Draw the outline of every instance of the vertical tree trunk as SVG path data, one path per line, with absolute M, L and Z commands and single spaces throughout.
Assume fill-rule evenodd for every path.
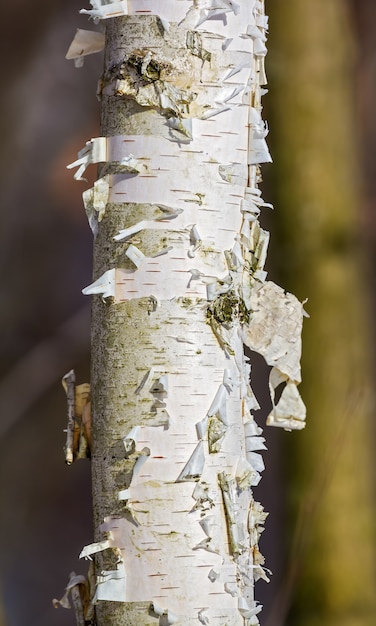
M 285 380 L 287 393 L 270 420 L 288 428 L 303 427 L 304 412 L 295 385 L 301 380 L 298 362 L 302 307 L 273 284 L 265 282 L 264 264 L 268 236 L 256 220 L 263 204 L 258 188 L 260 163 L 271 160 L 265 141 L 267 132 L 261 117 L 261 85 L 265 83 L 264 68 L 266 19 L 262 1 L 155 2 L 150 15 L 138 4 L 133 14 L 106 20 L 105 70 L 101 83 L 103 137 L 92 140 L 80 156 L 78 177 L 88 162 L 104 162 L 94 187 L 83 195 L 95 237 L 94 283 L 83 291 L 93 295 L 92 366 L 93 445 L 92 458 L 96 543 L 84 548 L 83 555 L 96 554 L 97 592 L 97 619 L 100 626 L 169 624 L 231 626 L 258 624 L 253 581 L 267 577 L 257 543 L 265 516 L 261 505 L 253 500 L 252 488 L 260 479 L 264 441 L 251 413 L 258 406 L 249 383 L 249 367 L 243 353 L 243 341 L 264 354 L 274 368 L 273 387 Z M 270 354 L 270 333 L 277 315 L 291 316 L 295 331 L 289 339 L 298 349 L 286 364 L 282 332 L 276 332 L 279 354 Z M 95 15 L 103 15 L 112 5 L 96 5 Z M 114 3 L 113 8 L 121 11 L 124 3 Z
M 280 277 L 288 287 L 309 298 L 310 319 L 305 330 L 303 371 L 306 384 L 304 394 L 311 417 L 310 429 L 290 447 L 292 496 L 295 507 L 304 511 L 299 541 L 292 556 L 294 568 L 290 591 L 294 599 L 294 609 L 287 622 L 301 626 L 367 626 L 375 623 L 375 592 L 374 465 L 372 461 L 374 400 L 370 353 L 371 337 L 359 227 L 359 181 L 351 73 L 353 48 L 352 35 L 345 2 L 335 1 L 275 0 L 270 7 L 271 26 L 274 30 L 269 66 L 273 95 L 269 103 L 269 114 L 273 132 L 273 154 L 280 167 L 272 170 L 274 199 L 281 209 L 276 215 L 276 244 Z M 291 595 L 284 588 L 281 605 L 277 606 L 275 624 L 283 624 Z

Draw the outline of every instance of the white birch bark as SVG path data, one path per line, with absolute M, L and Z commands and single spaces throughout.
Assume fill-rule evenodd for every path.
M 243 351 L 243 342 L 260 352 L 272 367 L 271 394 L 281 382 L 287 382 L 280 401 L 271 413 L 270 422 L 290 429 L 304 427 L 305 411 L 295 385 L 300 382 L 300 337 L 302 307 L 294 298 L 267 280 L 264 268 L 268 236 L 257 220 L 264 203 L 259 192 L 260 164 L 271 160 L 265 140 L 267 129 L 261 115 L 262 86 L 266 83 L 264 65 L 267 22 L 263 0 L 135 0 L 102 4 L 96 0 L 90 15 L 106 21 L 105 69 L 100 87 L 102 102 L 102 137 L 92 139 L 78 156 L 76 177 L 80 179 L 88 163 L 101 163 L 99 180 L 83 197 L 95 238 L 94 282 L 83 293 L 93 295 L 92 362 L 93 451 L 92 456 L 96 542 L 84 548 L 82 556 L 95 555 L 97 569 L 96 606 L 98 625 L 127 624 L 147 625 L 168 624 L 234 626 L 258 624 L 259 607 L 254 598 L 254 580 L 267 577 L 257 545 L 266 515 L 251 493 L 264 467 L 260 451 L 266 447 L 252 412 L 259 407 L 249 384 L 250 367 Z

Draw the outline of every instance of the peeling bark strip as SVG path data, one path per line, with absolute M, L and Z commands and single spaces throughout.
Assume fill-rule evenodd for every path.
M 258 216 L 265 205 L 259 191 L 260 163 L 272 161 L 266 143 L 267 128 L 261 114 L 267 22 L 263 0 L 131 0 L 111 3 L 92 0 L 92 9 L 82 11 L 106 23 L 105 69 L 100 84 L 102 103 L 102 136 L 90 140 L 70 167 L 78 167 L 75 177 L 80 179 L 89 163 L 101 163 L 99 179 L 83 198 L 94 237 L 94 282 L 82 291 L 94 295 L 92 338 L 93 483 L 96 542 L 83 549 L 82 556 L 95 559 L 97 575 L 95 599 L 98 625 L 167 624 L 232 626 L 257 625 L 260 608 L 254 600 L 254 580 L 267 577 L 258 543 L 266 515 L 251 493 L 264 467 L 260 452 L 266 445 L 252 414 L 259 407 L 249 383 L 250 369 L 242 344 L 258 351 L 273 368 L 270 381 L 273 407 L 269 422 L 288 429 L 304 427 L 305 410 L 296 387 L 300 380 L 300 335 L 303 313 L 302 304 L 267 279 L 264 266 L 269 235 L 259 225 Z M 278 404 L 274 406 L 274 390 L 281 382 L 286 384 Z
M 91 437 L 91 418 L 90 395 L 90 385 L 86 383 L 76 386 L 75 382 L 76 380 L 74 370 L 70 370 L 62 379 L 62 384 L 67 396 L 67 410 L 68 414 L 67 427 L 66 431 L 67 433 L 65 449 L 65 458 L 67 465 L 70 465 L 76 460 L 90 457 Z

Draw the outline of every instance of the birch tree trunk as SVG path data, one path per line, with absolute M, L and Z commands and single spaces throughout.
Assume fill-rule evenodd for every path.
M 261 353 L 273 367 L 271 390 L 284 381 L 285 390 L 269 421 L 290 429 L 304 427 L 304 409 L 298 393 L 302 305 L 265 278 L 264 264 L 268 239 L 257 219 L 263 204 L 258 187 L 260 176 L 259 163 L 271 161 L 265 140 L 267 131 L 260 115 L 267 21 L 262 0 L 210 0 L 206 2 L 142 0 L 136 3 L 93 4 L 92 15 L 106 19 L 105 68 L 100 87 L 102 102 L 102 137 L 91 140 L 78 157 L 78 179 L 89 162 L 101 163 L 100 178 L 83 197 L 94 234 L 94 281 L 83 293 L 94 294 L 92 337 L 93 484 L 96 542 L 83 549 L 83 556 L 96 555 L 96 612 L 98 625 L 211 624 L 217 626 L 258 625 L 254 581 L 267 576 L 257 544 L 265 516 L 261 505 L 253 500 L 252 489 L 260 480 L 264 440 L 251 412 L 258 406 L 249 383 L 250 368 L 243 352 L 243 341 Z

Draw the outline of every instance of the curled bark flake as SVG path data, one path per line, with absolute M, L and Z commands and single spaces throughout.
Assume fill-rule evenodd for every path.
M 75 613 L 76 622 L 76 626 L 87 626 L 93 623 L 93 614 L 92 593 L 94 588 L 92 586 L 92 563 L 89 567 L 88 579 L 82 575 L 78 575 L 74 572 L 71 572 L 64 594 L 60 600 L 56 599 L 52 601 L 54 608 L 62 607 L 68 609 L 72 608 L 69 598 L 70 595 Z
M 222 442 L 226 433 L 227 428 L 219 418 L 216 415 L 209 418 L 208 427 L 208 437 L 209 451 L 211 454 L 216 453 L 220 451 Z
M 75 445 L 74 441 L 75 423 L 75 375 L 74 370 L 70 370 L 62 379 L 62 384 L 65 390 L 67 397 L 67 411 L 68 415 L 67 424 L 67 433 L 65 449 L 65 461 L 67 465 L 72 465 L 74 458 L 74 449 Z
M 65 461 L 67 465 L 71 465 L 76 459 L 90 458 L 91 437 L 90 385 L 86 383 L 76 386 L 74 369 L 69 371 L 62 379 L 62 384 L 67 396 L 68 423 L 67 424 L 67 435 L 65 447 Z

